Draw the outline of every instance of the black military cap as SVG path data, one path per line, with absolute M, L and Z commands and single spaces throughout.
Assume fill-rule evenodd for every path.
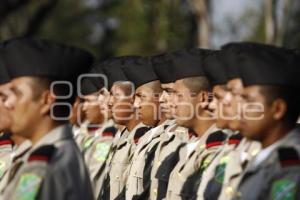
M 195 48 L 196 49 L 184 50 L 179 50 L 171 53 L 172 59 L 172 66 L 173 64 L 176 80 L 184 79 L 185 78 L 199 76 L 205 76 L 203 69 L 203 58 L 205 55 L 210 50 L 206 50 Z
M 154 70 L 160 81 L 160 82 L 165 84 L 175 82 L 176 79 L 174 69 L 173 71 L 172 60 L 170 54 L 166 53 L 157 55 L 151 57 L 151 62 Z
M 240 78 L 239 69 L 240 62 L 239 57 L 240 53 L 244 50 L 248 50 L 247 49 L 256 51 L 254 50 L 257 48 L 264 48 L 268 49 L 270 48 L 274 48 L 274 46 L 265 44 L 260 44 L 253 42 L 234 42 L 223 45 L 221 48 L 220 57 L 225 66 L 228 80 L 231 80 L 236 78 Z
M 290 50 L 282 48 L 258 45 L 254 48 L 249 48 L 240 52 L 240 71 L 241 77 L 245 86 L 256 85 L 263 85 L 282 86 L 298 88 L 300 87 L 300 81 L 299 77 L 300 73 L 300 61 L 299 57 Z
M 99 91 L 102 87 L 102 85 L 100 85 L 100 86 L 94 83 L 95 82 L 90 79 L 96 79 L 94 78 L 89 77 L 85 77 L 81 80 L 80 91 L 82 95 L 88 95 Z
M 240 78 L 239 71 L 238 69 L 239 65 L 238 56 L 242 48 L 242 44 L 240 43 L 230 43 L 225 45 L 224 45 L 221 47 L 220 58 L 225 67 L 226 71 L 226 75 L 229 81 L 230 80 L 237 78 Z
M 103 69 L 104 67 L 110 65 L 114 60 L 115 62 L 115 58 L 111 58 L 111 59 L 106 60 L 99 64 L 94 65 L 87 74 L 84 75 L 80 82 L 81 86 L 81 90 L 80 91 L 82 95 L 88 95 L 97 92 L 104 87 L 107 87 L 107 79 Z
M 5 47 L 4 55 L 5 61 L 4 63 L 8 71 L 10 76 L 13 78 L 25 76 L 32 76 L 45 77 L 56 80 L 63 80 L 70 81 L 74 83 L 79 75 L 88 71 L 93 61 L 93 56 L 86 51 L 81 49 L 52 42 L 48 41 L 29 38 L 19 38 L 8 41 Z
M 0 44 L 0 84 L 4 84 L 10 81 L 10 77 L 9 76 L 6 67 L 5 69 L 3 54 L 3 50 L 4 44 Z
M 226 72 L 225 67 L 223 63 L 220 58 L 221 54 L 220 55 L 220 51 L 212 51 L 212 52 L 206 55 L 204 59 L 204 61 L 203 68 L 207 78 L 212 86 L 226 84 L 227 80 Z
M 110 90 L 114 83 L 120 81 L 128 81 L 128 80 L 123 71 L 121 68 L 122 68 L 124 62 L 126 62 L 126 60 L 131 59 L 131 57 L 127 57 L 126 56 L 122 57 L 117 57 L 119 58 L 108 65 L 104 66 L 103 69 L 104 72 L 108 80 L 108 89 Z
M 127 60 L 123 63 L 122 68 L 123 71 L 128 80 L 132 82 L 135 86 L 137 88 L 147 83 L 158 80 L 158 78 L 153 69 L 149 58 L 145 57 L 137 57 L 139 58 L 131 59 Z

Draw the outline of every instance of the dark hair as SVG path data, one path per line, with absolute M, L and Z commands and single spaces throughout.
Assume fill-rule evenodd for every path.
M 121 88 L 125 95 L 128 96 L 133 96 L 134 92 L 134 87 L 132 83 L 128 81 L 120 81 L 116 82 L 113 84 Z
M 48 90 L 50 90 L 51 84 L 58 80 L 48 78 L 46 77 L 33 77 L 32 80 L 33 96 L 33 100 L 37 100 L 41 95 L 43 91 Z M 54 90 L 50 92 L 52 92 L 57 96 L 65 96 L 69 94 L 70 92 L 70 87 L 65 84 L 55 84 L 55 85 L 52 89 Z M 53 107 L 53 115 L 56 117 L 66 117 L 68 116 L 70 111 L 68 107 L 66 106 L 60 106 L 58 105 Z M 55 103 L 68 103 L 72 106 L 74 102 L 77 95 L 77 91 L 75 86 L 73 89 L 71 97 L 62 99 L 56 99 Z
M 266 98 L 266 102 L 267 104 L 271 104 L 277 99 L 282 99 L 286 102 L 287 106 L 287 111 L 284 117 L 284 121 L 290 125 L 294 125 L 296 122 L 299 116 L 300 112 L 300 106 L 299 104 L 300 100 L 300 96 L 297 89 L 289 87 L 277 86 L 261 86 L 260 90 L 261 94 L 265 96 Z
M 198 77 L 193 77 L 185 78 L 183 79 L 183 83 L 189 88 L 190 92 L 197 94 L 201 92 L 202 91 L 211 91 L 211 86 L 207 78 L 203 76 L 196 76 Z

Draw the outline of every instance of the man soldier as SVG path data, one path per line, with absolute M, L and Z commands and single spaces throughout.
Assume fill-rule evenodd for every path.
M 174 121 L 170 121 L 170 116 L 167 117 L 164 110 L 160 109 L 162 104 L 159 104 L 159 108 L 157 105 L 152 109 L 157 109 L 158 114 L 160 114 L 160 120 L 155 128 L 152 129 L 142 137 L 140 143 L 138 144 L 133 156 L 131 163 L 128 168 L 129 171 L 128 178 L 126 185 L 126 199 L 148 199 L 150 195 L 150 186 L 151 182 L 150 178 L 154 155 L 158 145 L 163 135 L 165 130 L 170 124 L 174 124 Z M 166 88 L 162 92 L 159 98 L 159 103 L 164 99 L 168 98 L 169 94 L 166 92 L 171 92 L 174 80 L 174 76 L 171 70 L 170 60 L 167 54 L 162 54 L 151 57 L 151 61 L 153 69 L 155 73 L 159 79 L 162 88 Z M 152 126 L 156 126 L 153 123 Z
M 115 136 L 118 130 L 112 119 L 111 111 L 108 106 L 109 96 L 107 89 L 107 79 L 102 68 L 111 66 L 112 59 L 111 61 L 106 61 L 102 64 L 93 66 L 88 75 L 92 77 L 83 78 L 82 83 L 82 87 L 83 94 L 86 94 L 84 98 L 83 109 L 85 112 L 85 116 L 91 126 L 92 127 L 88 127 L 89 133 L 84 137 L 82 146 L 83 150 L 84 159 L 87 165 L 90 175 L 95 196 L 98 196 L 103 183 L 104 175 L 102 171 L 105 167 L 105 163 Z
M 91 70 L 87 74 L 83 76 L 81 80 L 80 95 L 82 102 L 79 106 L 83 112 L 84 120 L 79 119 L 80 127 L 82 131 L 79 134 L 83 135 L 81 141 L 79 145 L 83 152 L 87 151 L 96 138 L 101 135 L 104 130 L 109 127 L 113 127 L 113 122 L 111 118 L 111 114 L 108 109 L 108 105 L 109 94 L 106 88 L 105 83 L 105 77 L 102 70 L 102 64 L 93 66 Z
M 118 141 L 108 157 L 107 164 L 107 174 L 104 181 L 103 187 L 98 199 L 114 199 L 123 197 L 125 193 L 126 174 L 126 170 L 131 160 L 132 155 L 139 140 L 149 129 L 149 127 L 142 123 L 139 118 L 137 110 L 134 107 L 134 96 L 132 95 L 134 91 L 131 84 L 127 82 L 119 85 L 118 82 L 112 86 L 111 91 L 112 96 L 109 101 L 109 105 L 112 111 L 112 115 L 115 123 L 125 126 L 121 133 L 120 137 Z M 141 80 L 130 74 L 135 73 L 130 67 L 146 68 L 147 71 L 148 61 L 141 57 L 133 57 L 129 56 L 129 57 L 121 59 L 121 68 L 127 80 L 131 81 L 136 86 L 148 81 L 152 81 L 153 75 L 146 76 Z M 119 89 L 123 87 L 127 91 L 129 85 L 130 89 L 125 93 L 127 97 L 123 98 L 125 91 L 121 92 Z M 125 110 L 131 110 L 131 112 L 126 112 L 119 106 L 125 106 Z M 146 110 L 143 114 L 148 114 Z M 148 75 L 147 72 L 143 73 Z M 116 70 L 120 70 L 117 67 Z M 139 74 L 140 78 L 141 74 Z
M 175 74 L 173 67 L 172 53 L 168 53 L 163 56 L 156 56 L 152 57 L 153 67 L 155 71 L 159 77 L 161 82 L 161 86 L 163 90 L 162 94 L 159 100 L 161 111 L 165 116 L 168 120 L 168 124 L 169 124 L 161 135 L 159 139 L 160 141 L 155 151 L 151 173 L 150 199 L 157 199 L 158 180 L 156 176 L 158 170 L 164 160 L 170 155 L 177 154 L 177 149 L 190 140 L 195 139 L 194 135 L 190 134 L 186 128 L 179 126 L 174 118 L 174 83 L 176 79 Z
M 185 182 L 182 190 L 186 192 L 183 193 L 189 193 L 189 199 L 199 199 L 203 198 L 203 188 L 205 189 L 208 181 L 214 176 L 215 169 L 217 165 L 218 165 L 224 154 L 231 151 L 232 146 L 234 146 L 237 144 L 232 142 L 233 141 L 232 132 L 228 128 L 228 121 L 222 117 L 222 102 L 226 92 L 226 86 L 227 78 L 225 68 L 220 58 L 220 51 L 212 51 L 204 57 L 203 64 L 203 68 L 204 72 L 212 87 L 213 95 L 214 95 L 212 101 L 208 105 L 208 109 L 214 112 L 216 119 L 216 126 L 223 131 L 227 136 L 226 141 L 227 143 L 221 148 L 219 153 L 216 154 L 212 162 L 208 165 L 206 169 L 196 170 L 192 175 L 188 177 L 187 181 Z M 239 137 L 233 137 L 237 139 L 234 142 L 238 142 Z
M 263 45 L 257 45 L 253 44 L 253 48 L 249 48 L 240 53 L 240 66 L 241 76 L 244 84 L 243 101 L 248 108 L 244 109 L 244 114 L 239 128 L 245 137 L 262 143 L 262 149 L 250 163 L 244 173 L 238 187 L 238 191 L 233 193 L 233 199 L 300 199 L 300 194 L 299 188 L 300 182 L 299 170 L 300 168 L 300 140 L 299 129 L 295 128 L 298 117 L 300 112 L 299 107 L 299 95 L 296 91 L 300 88 L 299 76 L 300 72 L 300 62 L 299 57 L 289 50 Z
M 164 123 L 165 117 L 160 115 L 159 108 L 159 97 L 162 91 L 160 82 L 152 67 L 152 64 L 150 58 L 142 58 L 135 60 L 136 65 L 129 65 L 122 68 L 125 74 L 134 84 L 136 88 L 134 106 L 143 124 L 147 125 L 151 128 Z M 157 132 L 152 130 L 147 132 L 135 141 L 136 146 L 134 150 L 131 155 L 131 162 L 128 166 L 125 175 L 124 179 L 127 183 L 126 184 L 126 190 L 125 192 L 126 198 L 132 199 L 133 197 L 137 198 L 139 197 L 134 195 L 140 195 L 143 191 L 144 184 L 143 181 L 143 173 L 146 168 L 151 166 L 151 156 L 146 155 L 148 153 L 146 147 L 150 149 L 156 148 L 157 140 Z M 140 157 L 141 155 L 145 155 L 147 160 L 146 159 L 147 164 L 143 161 L 145 158 L 144 156 Z M 135 182 L 139 181 L 133 185 L 130 184 Z M 135 185 L 137 188 L 130 188 Z M 139 173 L 136 171 L 139 170 Z
M 48 41 L 25 38 L 20 39 L 14 39 L 7 44 L 4 51 L 4 63 L 12 79 L 10 88 L 16 96 L 16 100 L 10 111 L 13 121 L 10 129 L 13 134 L 19 135 L 30 140 L 32 144 L 32 148 L 22 157 L 22 162 L 14 169 L 9 178 L 9 182 L 2 195 L 2 199 L 93 199 L 93 195 L 87 171 L 80 152 L 73 138 L 73 135 L 67 123 L 68 119 L 69 106 L 62 105 L 70 105 L 73 101 L 72 88 L 56 81 L 69 81 L 73 87 L 78 75 L 89 69 L 93 59 L 89 53 L 83 50 L 76 48 L 53 43 Z
M 260 150 L 261 144 L 243 137 L 241 140 L 242 133 L 238 129 L 242 113 L 241 97 L 243 90 L 243 84 L 240 77 L 239 68 L 240 64 L 239 55 L 242 50 L 250 47 L 252 43 L 229 43 L 229 44 L 222 46 L 221 54 L 221 59 L 225 67 L 228 80 L 226 85 L 227 91 L 223 100 L 223 115 L 228 121 L 228 128 L 235 132 L 232 137 L 233 141 L 239 141 L 230 152 L 222 157 L 217 167 L 218 171 L 215 177 L 205 190 L 204 195 L 206 199 L 214 199 L 218 198 L 223 199 L 228 199 L 237 186 L 247 165 Z
M 30 149 L 31 145 L 29 141 L 24 138 L 14 134 L 13 136 L 9 131 L 12 122 L 12 118 L 9 110 L 10 110 L 16 98 L 12 93 L 12 92 L 9 88 L 9 84 L 10 78 L 4 64 L 3 52 L 0 48 L 0 109 L 0 131 L 2 132 L 0 135 L 0 193 L 5 188 L 7 184 L 7 180 L 9 176 L 10 172 L 9 172 L 13 165 L 17 164 L 22 155 L 24 154 Z M 3 48 L 6 44 L 8 43 L 3 43 Z
M 222 146 L 226 136 L 222 131 L 216 127 L 214 112 L 214 110 L 210 110 L 210 104 L 213 99 L 211 92 L 211 87 L 205 74 L 203 69 L 204 59 L 207 54 L 212 52 L 211 51 L 198 49 L 194 49 L 182 54 L 180 65 L 176 69 L 177 75 L 177 79 L 175 83 L 176 99 L 175 107 L 177 116 L 176 121 L 181 125 L 191 129 L 197 134 L 198 138 L 195 142 L 190 143 L 180 150 L 181 159 L 173 169 L 169 179 L 170 183 L 167 192 L 167 199 L 188 199 L 192 197 L 190 191 L 183 187 L 189 176 L 198 170 L 200 176 L 213 159 Z M 184 74 L 182 71 L 187 64 L 183 64 L 185 60 L 190 60 L 189 69 Z M 186 105 L 189 105 L 192 112 L 187 112 Z M 176 56 L 179 60 L 180 55 Z M 194 60 L 189 58 L 194 57 Z
M 11 124 L 11 117 L 8 110 L 5 105 L 7 105 L 8 100 L 7 99 L 8 92 L 12 92 L 8 89 L 9 87 L 7 83 L 8 83 L 10 79 L 5 68 L 3 64 L 2 51 L 2 44 L 0 44 L 0 97 L 0 182 L 1 182 L 4 175 L 7 171 L 10 164 L 11 156 L 13 149 L 13 141 L 10 134 L 5 132 L 9 129 L 9 128 Z

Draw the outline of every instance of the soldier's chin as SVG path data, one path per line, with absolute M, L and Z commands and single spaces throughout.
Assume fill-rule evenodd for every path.
M 184 127 L 189 128 L 188 121 L 187 120 L 177 119 L 176 118 L 176 123 L 180 126 Z
M 26 131 L 23 131 L 23 130 L 16 127 L 11 127 L 10 131 L 11 131 L 12 134 L 23 137 L 28 139 L 30 137 L 24 133 Z

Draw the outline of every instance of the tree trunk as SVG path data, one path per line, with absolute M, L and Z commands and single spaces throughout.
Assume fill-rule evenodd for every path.
M 276 8 L 276 1 L 278 0 L 265 0 L 265 29 L 266 43 L 269 44 L 274 44 L 276 43 L 277 33 L 277 27 Z
M 193 12 L 196 17 L 197 23 L 197 27 L 198 31 L 197 38 L 198 47 L 205 48 L 209 48 L 210 46 L 210 34 L 211 26 L 209 14 L 209 0 L 189 0 L 190 5 Z

